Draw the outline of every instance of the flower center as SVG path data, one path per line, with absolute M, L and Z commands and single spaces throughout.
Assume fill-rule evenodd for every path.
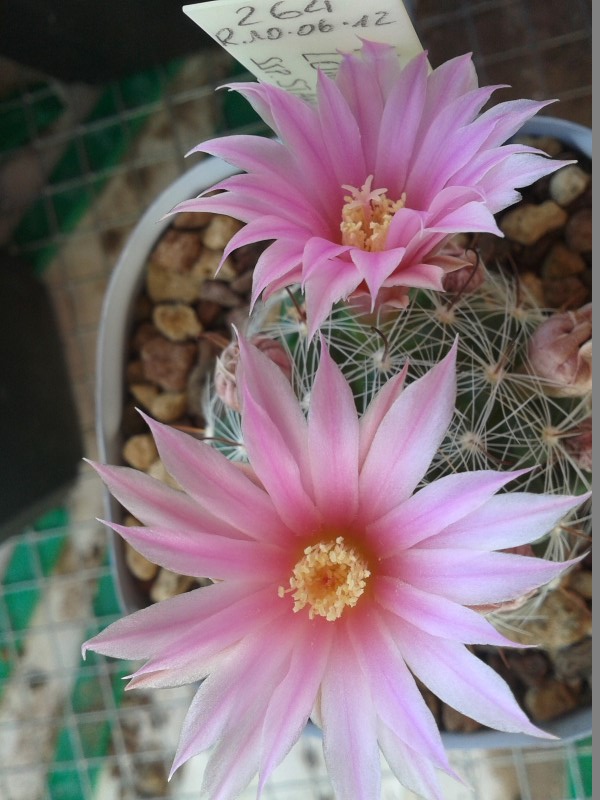
M 297 612 L 309 605 L 309 619 L 323 615 L 329 622 L 338 619 L 347 607 L 354 607 L 366 587 L 366 580 L 371 574 L 363 557 L 352 547 L 346 544 L 343 537 L 339 536 L 334 541 L 320 542 L 305 549 L 303 557 L 295 565 L 290 581 L 290 588 L 279 587 L 278 593 L 281 598 L 290 591 L 295 602 L 293 611 Z
M 373 175 L 370 175 L 360 189 L 347 185 L 341 185 L 351 194 L 344 196 L 345 203 L 342 209 L 342 221 L 340 226 L 343 244 L 353 246 L 371 252 L 379 252 L 385 249 L 388 228 L 395 213 L 404 207 L 406 203 L 406 193 L 403 193 L 399 200 L 393 201 L 386 196 L 387 188 L 371 189 Z

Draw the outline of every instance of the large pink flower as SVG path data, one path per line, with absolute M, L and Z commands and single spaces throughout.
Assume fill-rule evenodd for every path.
M 471 606 L 499 603 L 520 595 L 558 575 L 566 564 L 492 551 L 520 546 L 541 536 L 582 498 L 497 492 L 519 473 L 484 471 L 449 475 L 418 488 L 450 422 L 455 398 L 455 349 L 426 375 L 404 387 L 406 369 L 386 383 L 359 420 L 350 387 L 323 345 L 307 419 L 282 371 L 263 353 L 241 340 L 241 376 L 244 440 L 253 473 L 240 469 L 207 444 L 149 419 L 162 460 L 184 491 L 177 491 L 133 469 L 95 465 L 110 490 L 146 527 L 111 526 L 150 559 L 173 571 L 215 579 L 214 584 L 143 609 L 115 623 L 83 646 L 111 656 L 147 661 L 132 677 L 130 687 L 166 687 L 202 680 L 184 726 L 173 769 L 214 744 L 204 779 L 204 792 L 212 799 L 235 797 L 258 771 L 262 785 L 299 736 L 310 716 L 322 726 L 325 757 L 339 800 L 376 800 L 380 791 L 379 746 L 401 782 L 426 797 L 440 797 L 434 769 L 450 770 L 436 725 L 416 685 L 413 674 L 448 704 L 487 726 L 544 736 L 526 717 L 499 676 L 464 646 L 473 643 L 512 646 Z
M 249 83 L 235 85 L 278 136 L 278 140 L 257 136 L 234 135 L 205 142 L 194 149 L 218 156 L 245 171 L 211 187 L 227 193 L 183 202 L 175 210 L 210 210 L 230 215 L 249 224 L 234 236 L 225 254 L 246 243 L 274 239 L 259 260 L 254 277 L 253 297 L 296 283 L 304 285 L 311 336 L 339 299 L 367 292 L 372 299 L 407 303 L 407 286 L 441 289 L 444 272 L 463 266 L 465 262 L 443 253 L 443 245 L 456 232 L 489 232 L 502 236 L 492 216 L 520 198 L 514 187 L 523 187 L 564 165 L 542 156 L 538 150 L 518 144 L 502 144 L 547 103 L 524 100 L 503 102 L 479 114 L 497 86 L 479 88 L 470 55 L 456 57 L 429 73 L 426 54 L 419 55 L 402 70 L 393 47 L 364 41 L 361 57 L 345 55 L 335 81 L 320 73 L 316 106 L 273 86 Z

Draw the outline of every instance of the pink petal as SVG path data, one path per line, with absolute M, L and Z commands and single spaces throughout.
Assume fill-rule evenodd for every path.
M 319 515 L 315 507 L 306 435 L 307 429 L 306 421 L 289 382 L 280 369 L 265 355 L 241 339 L 239 382 L 243 395 L 242 425 L 245 445 L 250 462 L 258 477 L 266 488 L 281 518 L 297 533 L 304 533 L 319 527 Z
M 272 173 L 276 175 L 289 166 L 290 162 L 289 154 L 280 142 L 263 136 L 233 134 L 207 140 L 192 149 L 188 155 L 195 152 L 203 152 L 222 159 L 236 167 L 247 172 L 258 171 L 262 173 Z
M 357 624 L 348 624 L 348 631 L 363 671 L 368 681 L 376 714 L 405 743 L 446 771 L 452 772 L 442 742 L 436 722 L 403 659 L 388 629 L 373 615 L 367 615 Z
M 246 222 L 255 218 L 257 214 L 256 204 L 252 199 L 223 191 L 218 194 L 208 197 L 200 197 L 180 202 L 166 216 L 182 212 L 200 212 L 205 211 L 232 216 L 236 219 Z
M 285 431 L 276 425 L 264 407 L 258 404 L 248 390 L 244 388 L 243 399 L 243 418 L 244 442 L 252 465 L 257 475 L 267 490 L 279 515 L 286 525 L 301 536 L 320 528 L 320 518 L 312 496 L 308 494 L 303 484 L 303 478 L 307 478 L 307 473 L 303 473 L 288 444 Z
M 362 185 L 368 173 L 362 148 L 360 130 L 347 102 L 338 86 L 320 70 L 317 79 L 318 103 L 318 112 L 321 128 L 322 140 L 327 143 L 335 143 L 334 147 L 328 147 L 327 151 L 335 178 L 339 186 L 346 184 L 358 187 Z
M 246 535 L 238 528 L 208 511 L 182 492 L 174 489 L 138 470 L 126 467 L 115 467 L 89 462 L 98 473 L 114 497 L 139 520 L 150 527 L 169 528 L 176 527 L 192 533 L 198 530 L 209 530 L 214 534 L 232 538 L 242 538 Z
M 411 161 L 425 103 L 428 71 L 427 54 L 423 52 L 409 62 L 402 72 L 402 78 L 395 83 L 387 99 L 381 121 L 377 150 L 377 158 L 375 167 L 376 187 L 385 187 L 388 191 L 388 196 L 399 197 L 404 190 L 409 166 Z
M 267 493 L 259 487 L 223 455 L 206 443 L 197 441 L 189 435 L 155 421 L 146 415 L 142 415 L 151 429 L 162 461 L 167 470 L 184 490 L 203 508 L 211 508 L 211 513 L 253 539 L 280 542 L 292 534 L 282 523 Z M 210 533 L 212 529 L 198 523 L 197 529 Z M 173 524 L 156 526 L 173 529 Z
M 399 247 L 392 250 L 387 250 L 379 252 L 370 252 L 356 248 L 352 248 L 350 256 L 358 272 L 368 287 L 374 304 L 376 296 L 384 282 L 401 263 L 405 252 L 405 247 Z
M 158 687 L 182 685 L 200 680 L 213 669 L 215 664 L 232 645 L 246 637 L 255 635 L 264 638 L 266 631 L 272 631 L 283 619 L 289 631 L 296 622 L 295 618 L 290 620 L 289 606 L 277 595 L 276 585 L 253 585 L 245 581 L 246 596 L 219 610 L 211 616 L 198 619 L 191 615 L 187 619 L 187 629 L 167 647 L 160 650 L 134 673 L 128 687 Z M 193 592 L 201 593 L 213 587 L 203 587 Z
M 290 643 L 284 631 L 278 630 L 271 639 L 268 658 L 265 658 L 264 643 L 259 637 L 253 643 L 254 657 L 250 663 L 246 662 L 244 670 L 238 670 L 237 681 L 232 677 L 229 683 L 235 687 L 237 701 L 226 722 L 207 763 L 200 792 L 203 797 L 209 797 L 213 800 L 228 800 L 239 795 L 259 769 L 261 750 L 261 738 L 266 712 L 273 690 L 284 678 L 289 660 Z M 244 687 L 251 687 L 251 691 L 244 691 Z
M 280 279 L 285 279 L 301 265 L 304 241 L 292 240 L 281 240 L 272 242 L 260 256 L 254 268 L 252 294 L 252 307 L 257 302 L 258 298 L 268 285 Z
M 394 273 L 385 281 L 384 286 L 403 285 L 413 288 L 419 288 L 430 289 L 436 291 L 443 291 L 443 281 L 444 271 L 440 266 L 430 263 L 415 263 L 409 261 L 408 265 Z
M 460 209 L 450 212 L 427 226 L 429 231 L 448 233 L 471 232 L 486 232 L 501 236 L 503 236 L 488 206 L 481 201 L 475 201 L 464 204 Z
M 302 733 L 314 706 L 329 656 L 333 632 L 333 626 L 325 622 L 321 625 L 310 620 L 301 631 L 298 625 L 298 633 L 294 642 L 291 660 L 288 671 L 271 695 L 263 723 L 259 792 L 273 770 L 282 760 Z
M 323 749 L 328 771 L 336 796 L 345 800 L 362 800 L 380 797 L 381 778 L 379 749 L 377 742 L 376 719 L 368 683 L 357 661 L 354 651 L 344 635 L 338 635 L 333 643 L 328 664 L 321 688 L 321 711 L 323 731 Z
M 472 156 L 474 149 L 471 145 L 468 134 L 462 127 L 472 120 L 497 87 L 490 86 L 474 90 L 457 98 L 439 111 L 418 143 L 418 148 L 412 161 L 410 170 L 406 183 L 406 190 L 409 205 L 414 208 L 427 207 L 436 193 L 444 187 L 449 177 Z M 445 146 L 439 146 L 443 142 Z
M 273 648 L 272 658 L 264 660 L 264 644 L 260 636 L 250 635 L 228 650 L 221 659 L 218 665 L 203 682 L 192 702 L 183 725 L 179 743 L 172 768 L 171 775 L 186 761 L 220 741 L 225 749 L 233 744 L 231 740 L 235 729 L 246 716 L 255 727 L 254 739 L 256 747 L 260 747 L 260 731 L 256 730 L 257 720 L 261 719 L 268 696 L 269 685 L 284 667 L 287 649 L 285 640 Z M 245 777 L 245 785 L 253 776 L 259 764 L 256 757 L 253 768 Z M 253 692 L 240 691 L 248 681 L 252 682 Z M 230 755 L 230 766 L 234 772 L 238 760 Z
M 532 724 L 518 705 L 506 684 L 498 674 L 466 649 L 464 645 L 433 637 L 396 617 L 389 620 L 390 627 L 397 638 L 399 647 L 411 670 L 422 682 L 442 700 L 465 715 L 489 727 L 508 732 L 521 732 L 544 738 L 556 738 L 545 733 Z
M 322 215 L 315 209 L 312 201 L 296 188 L 295 173 L 289 169 L 286 173 L 275 175 L 261 173 L 241 173 L 228 178 L 226 184 L 227 194 L 244 198 L 251 203 L 254 210 L 251 219 L 259 223 L 264 215 L 273 218 L 272 224 L 282 226 L 284 222 L 291 223 L 288 235 L 293 236 L 302 232 L 305 238 L 308 232 L 321 230 L 328 231 L 328 226 Z M 265 239 L 277 237 L 265 235 Z M 217 203 L 220 195 L 215 195 Z
M 533 558 L 497 552 L 485 553 L 473 550 L 437 549 L 414 548 L 386 561 L 386 572 L 424 591 L 432 593 L 464 605 L 479 605 L 506 601 L 522 595 L 548 582 L 578 561 L 554 562 L 541 558 Z
M 440 107 L 450 104 L 460 97 L 478 88 L 477 75 L 472 60 L 472 54 L 468 53 L 444 62 L 429 74 L 428 79 L 426 105 L 423 113 L 422 128 L 423 132 L 428 129 L 439 112 Z
M 505 196 L 514 197 L 515 193 L 510 191 L 512 187 L 525 187 L 535 180 L 556 171 L 571 162 L 555 161 L 544 159 L 534 155 L 524 154 L 517 155 L 489 170 L 481 181 L 482 188 L 486 191 L 488 205 L 493 214 L 505 201 Z M 521 196 L 517 194 L 517 200 Z
M 223 87 L 239 93 L 244 97 L 263 120 L 273 131 L 277 132 L 276 123 L 271 110 L 271 100 L 272 96 L 283 90 L 266 83 L 250 82 L 230 83 Z
M 311 274 L 310 278 L 306 280 L 305 295 L 309 338 L 313 337 L 319 327 L 331 312 L 333 305 L 343 298 L 347 298 L 361 282 L 361 276 L 351 262 L 346 262 L 338 258 L 327 264 L 326 268 Z
M 306 235 L 306 231 L 302 232 L 296 224 L 276 216 L 263 216 L 249 222 L 229 240 L 224 249 L 223 260 L 232 252 L 240 247 L 269 239 L 283 238 L 288 240 L 300 242 Z
M 322 339 L 319 363 L 311 392 L 308 420 L 308 447 L 316 501 L 324 516 L 326 524 L 341 524 L 354 518 L 358 504 L 358 454 L 359 428 L 357 412 L 352 391 L 348 383 L 331 357 Z
M 368 527 L 368 537 L 375 543 L 380 553 L 385 557 L 394 555 L 430 537 L 434 537 L 454 522 L 463 518 L 484 504 L 501 488 L 507 483 L 526 471 L 513 472 L 475 471 L 447 475 L 427 485 L 383 517 L 377 520 Z
M 555 101 L 551 100 L 539 101 L 519 99 L 499 103 L 483 112 L 474 125 L 486 125 L 488 121 L 493 120 L 494 124 L 493 131 L 485 141 L 483 146 L 489 148 L 501 145 L 522 128 L 523 124 L 534 116 L 542 109 Z
M 382 752 L 392 771 L 399 781 L 408 789 L 421 797 L 433 800 L 444 800 L 435 769 L 430 761 L 405 743 L 387 726 L 380 719 L 377 728 L 379 742 Z
M 411 243 L 413 239 L 418 239 L 424 234 L 425 226 L 426 212 L 405 207 L 396 212 L 393 217 L 390 224 L 387 235 L 386 244 L 388 248 L 406 247 Z
M 380 389 L 367 408 L 360 420 L 359 465 L 361 469 L 377 430 L 383 419 L 403 390 L 408 369 L 407 363 L 398 374 L 390 378 Z
M 410 384 L 401 394 L 384 417 L 374 438 L 360 474 L 359 483 L 363 507 L 371 522 L 382 516 L 407 498 L 412 492 L 425 473 L 447 430 L 454 410 L 455 394 L 455 370 L 456 344 L 447 356 L 424 376 Z
M 259 544 L 253 541 L 226 538 L 199 531 L 193 534 L 175 529 L 168 530 L 144 527 L 125 526 L 114 523 L 105 523 L 118 533 L 139 552 L 152 562 L 179 574 L 220 580 L 249 579 L 259 574 L 262 580 L 280 580 L 289 567 L 289 558 L 284 550 Z
M 490 499 L 487 503 L 467 516 L 449 525 L 436 536 L 421 542 L 420 548 L 465 548 L 479 550 L 499 550 L 523 545 L 535 541 L 548 532 L 564 516 L 571 510 L 589 498 L 589 493 L 576 497 L 553 495 L 538 495 L 531 493 L 513 492 L 499 495 Z
M 446 599 L 441 603 L 439 596 L 430 594 L 404 582 L 384 576 L 379 576 L 375 587 L 376 599 L 383 607 L 432 636 L 459 641 L 465 644 L 489 644 L 501 647 L 515 647 L 514 643 L 496 631 L 494 627 L 481 615 L 470 609 Z
M 322 139 L 317 111 L 314 107 L 286 92 L 271 95 L 271 109 L 276 123 L 276 127 L 284 144 L 293 152 L 298 163 L 302 164 L 302 170 L 297 172 L 296 177 L 305 192 L 310 196 L 315 206 L 327 220 L 337 207 L 340 187 L 327 155 L 327 145 Z
M 365 58 L 364 62 L 351 54 L 344 58 L 341 63 L 336 77 L 336 83 L 342 92 L 357 121 L 361 134 L 363 150 L 368 171 L 367 176 L 371 171 L 371 163 L 373 171 L 380 127 L 380 122 L 384 107 L 385 95 L 380 83 L 380 74 L 376 61 L 370 58 Z M 398 69 L 398 61 L 394 54 L 395 68 L 396 74 Z M 389 62 L 389 52 L 387 56 Z
M 177 596 L 142 609 L 113 623 L 83 645 L 83 656 L 88 649 L 112 657 L 136 660 L 149 658 L 169 648 L 180 639 L 185 639 L 190 631 L 190 619 L 199 622 L 212 619 L 230 606 L 247 605 L 249 600 L 257 591 L 258 583 L 238 582 L 240 583 L 219 583 Z M 260 592 L 264 592 L 264 586 L 260 585 Z

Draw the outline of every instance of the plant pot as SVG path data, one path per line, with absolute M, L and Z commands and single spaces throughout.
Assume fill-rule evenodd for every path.
M 148 255 L 172 220 L 161 218 L 179 202 L 195 196 L 218 181 L 235 172 L 234 168 L 217 159 L 211 157 L 203 160 L 172 184 L 147 210 L 134 230 L 115 268 L 104 303 L 98 341 L 97 391 L 97 434 L 101 461 L 111 464 L 120 463 L 122 445 L 121 422 L 124 399 L 124 378 L 127 343 L 132 323 L 134 302 L 143 284 Z M 540 117 L 529 122 L 521 131 L 525 135 L 554 137 L 591 159 L 591 131 L 583 126 L 550 117 Z M 524 746 L 540 746 L 540 740 L 525 735 L 507 734 L 489 730 L 482 730 L 474 733 L 443 733 L 445 744 L 451 748 L 508 748 Z M 112 557 L 117 585 L 123 611 L 128 613 L 142 607 L 147 601 L 125 564 L 124 545 L 120 537 L 111 536 Z M 544 724 L 543 728 L 559 737 L 562 742 L 591 735 L 591 709 L 584 708 Z M 121 514 L 118 503 L 106 492 L 106 514 L 108 520 L 119 521 Z

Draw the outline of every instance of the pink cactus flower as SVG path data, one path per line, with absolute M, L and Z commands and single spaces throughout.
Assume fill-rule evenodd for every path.
M 116 622 L 82 646 L 113 657 L 146 660 L 132 677 L 128 687 L 166 687 L 201 681 L 185 722 L 172 770 L 213 745 L 201 791 L 212 800 L 236 797 L 258 771 L 259 789 L 299 737 L 309 717 L 322 726 L 324 753 L 335 792 L 339 800 L 374 800 L 380 796 L 380 748 L 400 781 L 424 797 L 441 798 L 435 768 L 452 772 L 435 722 L 415 683 L 414 675 L 447 703 L 486 726 L 544 736 L 525 716 L 502 679 L 464 646 L 475 643 L 513 646 L 470 606 L 499 603 L 521 595 L 558 575 L 568 564 L 498 552 L 539 538 L 583 498 L 497 492 L 521 472 L 476 471 L 450 475 L 421 484 L 448 427 L 455 405 L 455 347 L 436 367 L 404 387 L 406 370 L 388 380 L 359 419 L 350 387 L 323 344 L 307 418 L 281 369 L 256 348 L 241 339 L 242 432 L 254 480 L 208 444 L 149 419 L 162 461 L 183 490 L 179 492 L 131 468 L 95 465 L 113 494 L 145 527 L 111 526 L 147 558 L 174 571 L 215 579 L 212 585 L 163 601 Z
M 243 171 L 208 189 L 225 192 L 184 202 L 174 210 L 223 212 L 248 224 L 232 238 L 223 258 L 236 248 L 257 241 L 274 240 L 261 255 L 254 275 L 253 300 L 298 282 L 304 287 L 310 335 L 316 331 L 335 303 L 356 293 L 369 292 L 372 307 L 392 294 L 395 305 L 406 305 L 409 287 L 442 290 L 444 273 L 464 265 L 464 260 L 453 261 L 441 252 L 447 239 L 455 233 L 488 232 L 501 236 L 493 215 L 521 198 L 515 187 L 523 187 L 565 165 L 526 145 L 502 144 L 547 103 L 526 100 L 508 101 L 480 113 L 497 86 L 479 88 L 470 54 L 454 58 L 430 72 L 425 52 L 401 69 L 394 47 L 363 41 L 361 57 L 344 55 L 335 81 L 320 72 L 315 106 L 272 85 L 247 83 L 230 86 L 245 97 L 277 135 L 276 139 L 238 134 L 207 141 L 194 149 L 223 158 Z

